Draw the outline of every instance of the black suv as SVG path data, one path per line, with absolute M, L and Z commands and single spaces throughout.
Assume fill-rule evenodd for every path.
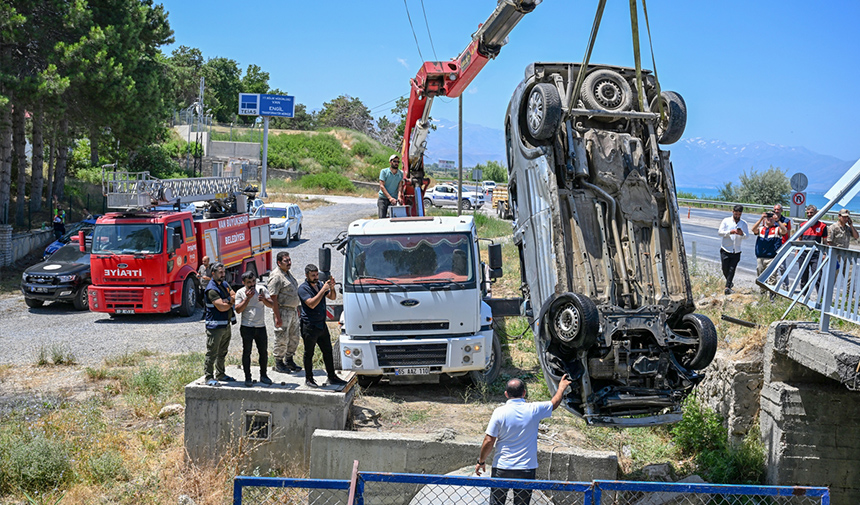
M 23 274 L 21 287 L 27 306 L 33 308 L 41 307 L 46 301 L 72 302 L 77 310 L 88 310 L 88 287 L 91 283 L 90 258 L 90 253 L 81 251 L 77 243 L 73 242 L 60 248 L 52 255 L 47 260 L 27 268 Z

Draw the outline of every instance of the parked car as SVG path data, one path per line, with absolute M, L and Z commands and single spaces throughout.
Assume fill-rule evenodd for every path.
M 285 246 L 289 245 L 290 239 L 300 240 L 302 231 L 302 220 L 303 218 L 301 210 L 297 204 L 285 203 L 271 203 L 261 205 L 255 210 L 253 215 L 257 217 L 270 217 L 270 234 L 272 241 L 280 241 Z
M 482 189 L 485 194 L 492 193 L 496 186 L 497 185 L 495 181 L 491 180 L 487 180 L 482 182 Z
M 47 260 L 27 268 L 23 273 L 21 288 L 27 306 L 33 308 L 41 307 L 45 302 L 57 301 L 73 303 L 76 310 L 88 310 L 88 288 L 91 283 L 90 258 L 90 253 L 81 251 L 78 243 L 72 242 L 61 247 L 52 255 Z
M 92 231 L 95 225 L 97 219 L 101 215 L 97 215 L 89 219 L 85 219 L 77 223 L 70 224 L 67 230 L 66 234 L 62 235 L 60 239 L 53 242 L 46 247 L 43 256 L 43 260 L 45 260 L 66 244 L 71 243 L 71 237 L 76 236 L 79 231 L 84 231 L 87 238 L 91 239 Z
M 438 185 L 428 190 L 423 201 L 425 209 L 433 206 L 437 207 L 448 206 L 457 206 L 457 187 L 452 185 Z M 464 186 L 462 194 L 462 208 L 466 210 L 473 208 L 480 209 L 485 202 L 483 194 L 472 191 L 468 191 Z

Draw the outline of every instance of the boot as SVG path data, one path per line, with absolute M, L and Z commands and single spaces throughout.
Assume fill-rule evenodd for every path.
M 285 363 L 284 359 L 280 358 L 275 358 L 275 364 L 274 371 L 281 373 L 291 373 L 292 369 Z M 289 361 L 292 361 L 291 357 Z
M 273 382 L 267 375 L 265 371 L 261 372 L 260 381 L 263 384 L 267 385 L 271 385 Z
M 291 372 L 298 372 L 302 370 L 302 367 L 301 367 L 295 363 L 292 357 L 288 357 L 283 359 L 285 366 L 289 368 Z

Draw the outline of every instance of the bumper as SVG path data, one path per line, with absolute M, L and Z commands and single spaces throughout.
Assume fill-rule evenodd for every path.
M 79 286 L 73 284 L 53 285 L 48 285 L 25 283 L 21 285 L 21 290 L 25 297 L 49 302 L 54 301 L 73 301 Z
M 91 311 L 98 312 L 125 314 L 150 313 L 163 313 L 170 312 L 173 308 L 171 301 L 171 289 L 166 286 L 145 287 L 89 286 L 89 307 Z
M 288 232 L 288 228 L 284 227 L 282 228 L 270 228 L 270 235 L 271 239 L 276 240 L 286 240 Z
M 449 373 L 459 373 L 485 369 L 492 353 L 492 332 L 453 338 L 416 338 L 400 340 L 357 340 L 341 334 L 339 349 L 342 369 L 364 375 L 419 375 Z

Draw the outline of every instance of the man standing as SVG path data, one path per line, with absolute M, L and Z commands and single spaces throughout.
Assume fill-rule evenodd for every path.
M 566 373 L 559 381 L 558 388 L 550 401 L 530 403 L 526 403 L 527 392 L 525 383 L 517 378 L 509 380 L 506 386 L 505 395 L 508 399 L 505 405 L 497 408 L 491 417 L 475 468 L 475 473 L 480 476 L 485 467 L 486 459 L 497 443 L 499 448 L 495 451 L 491 474 L 492 478 L 515 479 L 535 479 L 537 466 L 537 440 L 539 423 L 542 419 L 550 417 L 552 413 L 560 404 L 571 381 Z M 492 488 L 490 505 L 504 505 L 509 488 Z M 531 497 L 531 490 L 515 490 L 514 495 L 514 505 L 527 505 Z
M 301 303 L 301 328 L 304 345 L 304 363 L 306 379 L 305 385 L 315 388 L 320 386 L 313 378 L 313 367 L 312 363 L 315 347 L 319 345 L 328 378 L 326 385 L 342 385 L 347 383 L 335 374 L 330 336 L 326 322 L 326 305 L 325 298 L 332 300 L 336 298 L 334 277 L 330 277 L 325 283 L 320 282 L 318 268 L 312 264 L 305 266 L 306 281 L 299 287 L 298 292 Z
M 388 211 L 390 206 L 402 203 L 402 193 L 404 181 L 403 174 L 399 169 L 400 159 L 398 155 L 394 154 L 389 157 L 390 166 L 381 170 L 379 176 L 379 183 L 378 216 L 380 219 L 388 217 Z
M 784 224 L 778 222 L 773 212 L 768 211 L 764 213 L 754 225 L 752 231 L 757 237 L 755 247 L 755 252 L 757 260 L 757 276 L 760 276 L 773 260 L 782 244 L 782 237 L 786 235 L 786 229 Z
M 828 229 L 824 223 L 819 221 L 810 227 L 800 236 L 798 240 L 803 241 L 821 243 L 827 243 Z M 817 249 L 812 252 L 808 266 L 803 271 L 801 275 L 801 289 L 805 288 L 806 284 L 808 283 L 809 275 L 817 270 L 819 258 L 819 252 Z M 807 220 L 812 219 L 818 211 L 816 205 L 808 205 L 806 209 Z M 798 264 L 802 267 L 808 253 L 804 253 L 799 259 Z M 819 281 L 815 283 L 817 292 L 820 284 L 820 276 Z
M 205 306 L 204 315 L 207 339 L 204 369 L 206 383 L 211 386 L 217 386 L 219 382 L 228 382 L 236 380 L 225 374 L 225 360 L 228 350 L 231 337 L 231 330 L 230 326 L 233 315 L 234 293 L 225 280 L 225 266 L 220 263 L 214 263 L 211 268 L 212 277 L 204 293 Z
M 236 304 L 235 309 L 241 316 L 240 333 L 243 345 L 242 364 L 245 378 L 244 384 L 247 388 L 253 385 L 250 368 L 252 345 L 256 344 L 259 356 L 260 374 L 260 382 L 267 385 L 272 384 L 272 380 L 267 376 L 267 357 L 268 347 L 265 317 L 265 307 L 274 308 L 275 304 L 265 286 L 257 286 L 257 280 L 255 272 L 247 271 L 242 275 L 243 286 L 235 295 Z
M 281 250 L 276 257 L 277 266 L 270 274 L 268 282 L 268 290 L 274 298 L 275 339 L 274 348 L 275 365 L 274 370 L 280 373 L 289 373 L 301 371 L 303 369 L 295 363 L 294 357 L 300 338 L 298 314 L 298 282 L 290 272 L 291 264 L 290 253 Z
M 849 209 L 841 209 L 838 214 L 838 221 L 828 227 L 827 232 L 828 243 L 832 246 L 849 249 L 851 238 L 858 239 L 860 235 L 853 225 Z
M 733 279 L 735 275 L 736 267 L 740 260 L 741 250 L 741 243 L 749 234 L 748 224 L 741 218 L 743 211 L 743 205 L 735 205 L 733 209 L 732 216 L 726 218 L 722 221 L 718 231 L 719 235 L 722 237 L 720 255 L 723 274 L 726 279 L 725 288 L 725 294 L 728 295 L 733 292 Z
M 200 284 L 205 288 L 208 284 L 211 279 L 211 274 L 210 259 L 207 255 L 202 257 L 201 264 L 198 269 L 198 275 L 200 279 Z
M 59 240 L 66 232 L 64 220 L 64 215 L 62 210 L 58 210 L 55 215 L 53 219 L 53 229 L 56 240 Z
M 782 238 L 782 245 L 786 244 L 791 235 L 792 223 L 791 219 L 782 215 L 783 209 L 781 204 L 778 203 L 773 206 L 773 213 L 777 222 L 783 224 L 786 229 L 786 234 Z M 782 278 L 786 270 L 786 261 L 780 264 L 778 271 L 778 275 Z M 784 289 L 788 290 L 788 280 L 786 279 L 783 283 Z

